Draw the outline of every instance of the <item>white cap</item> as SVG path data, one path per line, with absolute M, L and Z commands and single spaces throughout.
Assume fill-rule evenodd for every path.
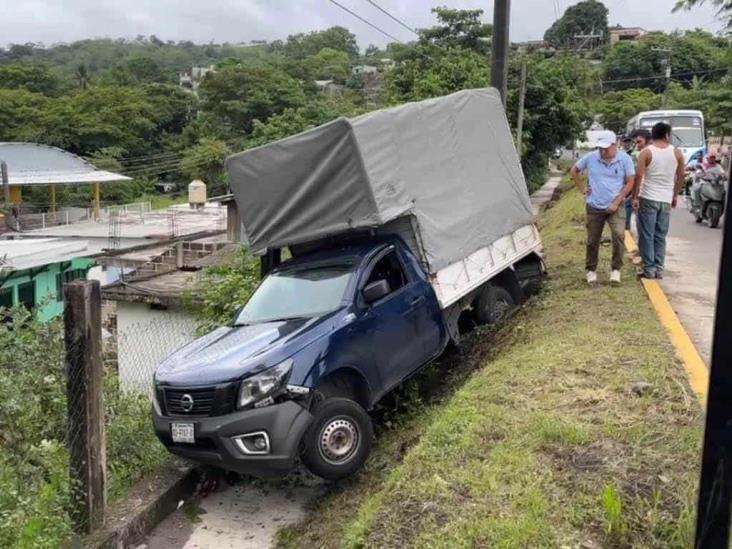
M 617 140 L 617 136 L 614 132 L 609 130 L 605 130 L 598 133 L 593 143 L 592 142 L 592 147 L 601 148 L 607 148 L 611 146 L 616 144 Z

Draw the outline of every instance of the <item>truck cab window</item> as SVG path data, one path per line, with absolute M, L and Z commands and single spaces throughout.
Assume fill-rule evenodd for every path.
M 364 287 L 374 282 L 381 280 L 387 280 L 391 292 L 394 292 L 406 285 L 406 277 L 400 262 L 397 257 L 395 251 L 391 251 L 376 263 Z

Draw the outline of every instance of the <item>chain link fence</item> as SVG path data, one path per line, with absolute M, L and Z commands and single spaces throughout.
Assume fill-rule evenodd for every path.
M 0 547 L 63 547 L 74 531 L 87 532 L 101 525 L 107 501 L 121 496 L 138 481 L 165 464 L 170 455 L 156 438 L 150 421 L 152 374 L 156 363 L 166 354 L 194 337 L 195 321 L 190 317 L 162 314 L 147 321 L 142 319 L 122 325 L 122 329 L 102 338 L 100 297 L 98 283 L 76 281 L 66 285 L 65 317 L 41 323 L 32 312 L 22 307 L 1 310 L 0 341 L 0 441 L 4 451 L 0 453 Z M 75 292 L 67 292 L 68 286 L 75 286 Z
M 106 345 L 105 360 L 117 370 L 121 390 L 131 393 L 152 396 L 152 381 L 155 367 L 166 355 L 195 339 L 196 320 L 183 313 L 167 313 L 161 311 L 162 314 L 135 322 L 130 322 L 118 316 L 116 334 L 112 335 Z

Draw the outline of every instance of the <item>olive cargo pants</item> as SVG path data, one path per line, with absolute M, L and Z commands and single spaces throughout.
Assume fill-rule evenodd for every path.
M 622 205 L 612 214 L 605 210 L 600 210 L 593 208 L 588 205 L 586 211 L 587 244 L 586 251 L 586 271 L 597 271 L 600 243 L 605 222 L 611 229 L 612 253 L 611 270 L 621 270 L 625 250 L 624 241 L 625 219 L 625 211 Z

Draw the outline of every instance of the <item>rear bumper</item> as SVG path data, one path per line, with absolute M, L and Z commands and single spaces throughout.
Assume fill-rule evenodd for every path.
M 156 434 L 170 452 L 193 461 L 259 477 L 282 477 L 290 471 L 297 456 L 301 439 L 312 420 L 312 415 L 296 401 L 287 401 L 262 408 L 242 411 L 221 416 L 197 418 L 173 417 L 166 417 L 159 414 L 153 408 L 153 422 Z M 262 455 L 246 455 L 235 442 L 233 437 L 256 432 L 265 432 L 269 440 L 269 453 Z M 194 423 L 195 444 L 173 443 L 171 433 L 171 425 L 175 422 Z

